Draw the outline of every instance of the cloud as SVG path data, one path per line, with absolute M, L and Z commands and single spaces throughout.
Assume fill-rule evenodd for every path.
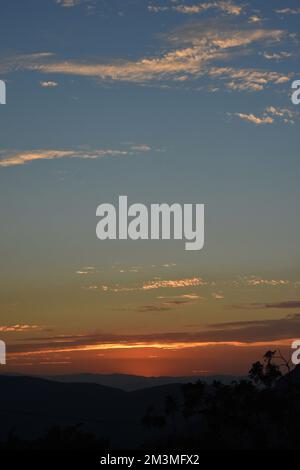
M 217 300 L 221 300 L 225 298 L 224 294 L 220 292 L 214 292 L 216 293 L 212 293 L 212 297 Z
M 211 21 L 198 21 L 186 24 L 174 30 L 166 36 L 171 44 L 182 45 L 190 45 L 201 48 L 201 50 L 210 50 L 216 53 L 215 47 L 221 49 L 231 49 L 253 45 L 257 43 L 276 44 L 286 37 L 286 32 L 281 29 L 276 29 L 256 28 L 241 24 L 238 27 L 234 24 L 217 20 Z
M 236 116 L 242 120 L 258 125 L 273 124 L 276 122 L 282 122 L 285 124 L 294 124 L 294 120 L 297 116 L 297 113 L 285 108 L 279 108 L 272 106 L 266 108 L 261 116 L 254 115 L 253 113 L 248 114 L 242 113 L 227 113 L 230 115 Z
M 98 286 L 92 285 L 94 286 L 84 287 L 85 289 L 94 290 L 99 290 L 104 292 L 121 293 L 133 292 L 142 291 L 149 291 L 168 288 L 169 289 L 177 289 L 182 288 L 203 286 L 207 285 L 207 282 L 201 278 L 197 277 L 192 278 L 188 278 L 171 280 L 164 280 L 156 279 L 149 281 L 145 282 L 141 285 L 135 285 L 131 287 L 127 286 L 122 287 L 118 284 L 112 285 L 110 286 L 105 284 Z M 195 295 L 192 297 L 195 298 Z
M 281 9 L 276 9 L 275 12 L 279 14 L 286 15 L 290 14 L 292 15 L 296 15 L 300 14 L 300 8 L 285 8 Z
M 14 55 L 11 57 L 5 58 L 7 59 L 2 58 L 0 66 L 0 73 L 8 73 L 14 71 L 27 70 L 28 65 L 41 61 L 48 60 L 55 55 L 53 52 L 46 52 L 42 51 L 42 52 L 28 54 Z
M 170 300 L 173 301 L 177 301 L 181 299 L 190 301 L 203 300 L 204 298 L 194 293 L 187 293 L 189 294 L 184 294 L 172 296 L 157 296 L 156 298 L 161 300 L 165 300 L 169 302 Z
M 30 63 L 25 67 L 30 70 L 48 74 L 54 73 L 56 74 L 73 75 L 93 78 L 105 81 L 112 81 L 142 83 L 149 82 L 155 80 L 176 80 L 182 73 L 194 75 L 201 69 L 201 58 L 195 54 L 196 50 L 191 49 L 177 50 L 168 52 L 160 56 L 152 58 L 144 58 L 137 61 L 116 61 L 109 64 L 87 63 L 72 61 L 45 63 Z
M 146 152 L 151 147 L 149 147 L 138 150 L 137 148 L 128 150 L 108 149 L 99 149 L 86 151 L 82 150 L 41 150 L 18 152 L 13 153 L 5 152 L 0 152 L 0 167 L 8 167 L 22 165 L 35 161 L 42 160 L 49 160 L 65 158 L 97 159 L 105 157 L 119 157 L 132 155 L 139 151 Z
M 39 331 L 43 330 L 42 329 L 41 327 L 37 325 L 17 324 L 16 325 L 6 326 L 0 326 L 0 332 L 4 333 L 13 332 L 25 332 L 34 330 Z
M 179 297 L 181 298 L 187 299 L 194 300 L 202 299 L 203 298 L 196 294 L 184 294 Z
M 171 310 L 171 307 L 163 304 L 154 305 L 156 304 L 151 304 L 149 305 L 145 305 L 139 308 L 138 311 L 142 313 L 154 312 L 158 312 L 167 311 Z
M 76 271 L 76 274 L 81 275 L 92 275 L 96 273 L 96 268 L 93 266 L 86 266 Z
M 150 5 L 148 8 L 150 12 L 158 13 L 160 12 L 173 11 L 184 14 L 191 15 L 197 14 L 205 12 L 209 10 L 215 10 L 220 11 L 226 14 L 231 15 L 237 16 L 241 14 L 244 8 L 243 6 L 236 4 L 229 0 L 225 1 L 220 0 L 218 1 L 200 3 L 192 5 L 186 5 L 182 4 L 169 6 L 164 6 Z
M 152 304 L 148 305 L 145 305 L 139 308 L 138 311 L 142 313 L 146 313 L 159 312 L 167 311 L 171 310 L 171 307 L 168 306 L 163 304 L 155 305 L 156 304 Z
M 55 0 L 57 4 L 63 7 L 68 8 L 73 7 L 79 4 L 80 2 L 80 0 Z
M 284 51 L 280 52 L 265 52 L 263 53 L 263 57 L 268 60 L 273 60 L 278 61 L 283 60 L 289 58 L 293 56 L 293 53 Z
M 140 312 L 158 312 L 169 311 L 173 309 L 174 308 L 193 303 L 191 300 L 171 300 L 157 304 L 144 305 L 137 310 Z
M 300 300 L 289 300 L 287 301 L 276 302 L 264 303 L 253 303 L 245 304 L 233 305 L 232 307 L 234 308 L 250 310 L 253 309 L 289 309 L 300 308 Z
M 222 80 L 226 80 L 226 87 L 231 90 L 240 91 L 262 91 L 263 89 L 272 85 L 279 85 L 284 84 L 290 81 L 292 74 L 285 74 L 276 72 L 241 68 L 243 69 L 237 69 L 230 67 L 216 67 L 209 70 L 209 75 L 214 78 L 217 78 Z
M 152 56 L 148 56 L 135 60 L 125 60 L 121 59 L 99 62 L 91 62 L 76 60 L 58 60 L 53 53 L 28 54 L 1 61 L 0 72 L 7 73 L 11 71 L 26 70 L 49 75 L 56 74 L 85 77 L 95 79 L 99 81 L 128 82 L 145 85 L 153 82 L 159 85 L 163 82 L 185 83 L 189 80 L 193 80 L 207 77 L 211 80 L 219 80 L 228 90 L 249 91 L 260 91 L 268 86 L 285 84 L 290 79 L 291 75 L 277 72 L 251 69 L 236 69 L 232 67 L 213 66 L 214 62 L 226 61 L 240 54 L 244 55 L 247 50 L 256 45 L 262 47 L 277 44 L 286 37 L 286 33 L 280 29 L 250 28 L 248 24 L 237 26 L 214 20 L 209 22 L 197 21 L 175 29 L 169 34 L 164 35 L 167 45 L 162 52 Z
M 285 123 L 294 123 L 294 118 L 299 114 L 287 108 L 279 108 L 274 106 L 270 106 L 266 108 L 265 112 L 278 118 L 282 118 Z
M 150 290 L 164 288 L 179 288 L 188 287 L 203 286 L 207 284 L 203 279 L 195 277 L 196 278 L 191 278 L 176 280 L 156 280 L 147 282 L 143 284 L 142 289 L 145 290 Z
M 53 88 L 58 86 L 58 83 L 54 81 L 40 81 L 40 86 L 43 88 Z
M 265 308 L 277 308 L 281 309 L 294 308 L 300 308 L 300 300 L 291 300 L 289 301 L 284 301 L 276 303 L 271 303 L 265 304 Z
M 264 347 L 284 345 L 289 346 L 295 338 L 300 338 L 300 314 L 274 320 L 260 320 L 217 323 L 204 326 L 202 330 L 197 332 L 167 332 L 151 334 L 133 334 L 129 335 L 100 333 L 96 334 L 62 335 L 45 338 L 32 338 L 26 343 L 10 345 L 10 356 L 27 356 L 38 354 L 68 352 L 127 349 L 136 349 L 145 348 L 173 350 L 219 346 L 227 346 L 239 348 L 254 347 Z
M 164 301 L 157 304 L 144 305 L 137 311 L 142 312 L 155 312 L 168 311 L 174 308 L 191 304 L 194 304 L 197 299 L 198 301 L 201 297 L 196 294 L 181 294 L 183 295 L 171 296 L 157 296 L 157 299 Z
M 257 15 L 251 15 L 248 20 L 249 23 L 261 23 L 263 21 L 261 17 Z
M 226 338 L 238 339 L 242 341 L 265 341 L 269 339 L 273 340 L 278 339 L 283 339 L 299 337 L 300 331 L 300 315 L 296 314 L 297 315 L 289 315 L 283 318 L 279 319 L 255 320 L 246 321 L 226 322 L 208 325 L 209 328 L 215 330 L 219 333 L 222 332 L 223 337 Z
M 253 123 L 257 125 L 266 124 L 272 124 L 274 121 L 274 119 L 270 117 L 259 117 L 254 115 L 254 114 L 234 113 L 234 115 L 238 117 L 242 120 L 244 120 Z
M 208 281 L 200 277 L 196 277 L 176 279 L 162 279 L 158 277 L 139 283 L 136 281 L 130 285 L 123 285 L 118 283 L 83 286 L 85 290 L 96 290 L 109 293 L 126 293 L 143 292 L 145 293 L 162 289 L 173 289 L 176 291 L 164 293 L 158 292 L 155 298 L 164 301 L 175 300 L 205 300 L 206 298 L 195 292 L 187 292 L 194 287 L 210 287 L 210 296 L 217 300 L 225 299 L 223 289 L 229 286 L 235 288 L 243 287 L 258 288 L 283 288 L 289 286 L 296 288 L 300 285 L 300 281 L 293 281 L 285 279 L 268 279 L 253 275 L 254 276 L 241 276 L 237 279 L 222 282 Z M 124 269 L 119 272 L 139 272 L 136 270 Z M 178 289 L 186 289 L 187 291 L 176 292 Z M 87 269 L 82 269 L 83 275 Z
M 270 286 L 275 287 L 280 286 L 284 286 L 288 285 L 291 281 L 284 279 L 266 279 L 254 276 L 249 277 L 251 278 L 245 278 L 245 282 L 247 285 L 255 287 L 260 286 Z
M 132 144 L 131 149 L 134 150 L 141 152 L 146 152 L 151 150 L 151 147 L 149 145 L 143 144 L 139 144 L 141 145 L 133 145 Z

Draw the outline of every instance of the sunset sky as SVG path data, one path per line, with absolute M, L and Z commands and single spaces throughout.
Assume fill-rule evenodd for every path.
M 0 8 L 0 79 L 7 82 L 7 105 L 0 105 L 0 212 L 1 220 L 0 339 L 7 341 L 7 364 L 0 372 L 51 374 L 82 372 L 116 372 L 146 375 L 187 375 L 248 372 L 250 364 L 270 348 L 289 352 L 292 340 L 300 337 L 299 144 L 300 107 L 291 103 L 291 83 L 300 78 L 299 55 L 299 32 L 300 6 L 298 0 L 233 1 L 200 0 L 2 0 Z M 99 241 L 96 236 L 96 207 L 103 202 L 117 204 L 119 195 L 127 195 L 130 203 L 205 203 L 205 245 L 202 251 L 185 251 L 183 241 Z

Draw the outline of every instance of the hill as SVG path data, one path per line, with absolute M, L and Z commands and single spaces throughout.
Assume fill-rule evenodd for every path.
M 12 376 L 0 376 L 0 396 L 1 400 L 0 409 L 1 422 L 0 439 L 5 440 L 12 429 L 19 437 L 34 438 L 38 437 L 48 429 L 56 425 L 67 426 L 81 423 L 85 429 L 100 437 L 109 439 L 113 446 L 134 447 L 142 443 L 146 433 L 141 424 L 141 420 L 147 409 L 155 402 L 156 407 L 163 404 L 167 393 L 179 394 L 182 385 L 174 384 L 132 393 L 127 392 L 114 388 L 92 383 L 66 383 L 32 377 Z
M 215 380 L 228 384 L 235 380 L 239 379 L 241 377 L 223 375 L 201 376 L 188 376 L 172 377 L 168 376 L 150 377 L 122 374 L 95 374 L 81 373 L 83 374 L 66 375 L 46 376 L 45 378 L 49 380 L 53 380 L 66 383 L 93 383 L 121 389 L 128 392 L 171 384 L 186 383 L 193 383 L 200 380 L 210 385 Z

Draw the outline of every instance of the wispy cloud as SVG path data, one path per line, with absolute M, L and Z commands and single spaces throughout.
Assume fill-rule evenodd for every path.
M 209 10 L 215 10 L 220 11 L 229 15 L 239 16 L 243 12 L 244 6 L 236 4 L 230 0 L 224 1 L 220 0 L 210 2 L 198 3 L 193 5 L 189 5 L 183 4 L 166 6 L 156 5 L 151 5 L 148 7 L 149 11 L 156 13 L 169 11 L 173 11 L 179 13 L 190 15 L 198 14 L 205 12 Z
M 188 24 L 174 30 L 164 36 L 167 46 L 163 52 L 151 57 L 147 56 L 133 61 L 120 59 L 107 62 L 91 62 L 76 60 L 58 60 L 53 53 L 43 53 L 19 56 L 2 61 L 0 71 L 6 73 L 13 71 L 26 70 L 49 75 L 51 74 L 72 75 L 91 78 L 101 81 L 122 82 L 130 82 L 138 84 L 169 82 L 184 83 L 188 80 L 193 80 L 207 77 L 211 80 L 219 80 L 228 90 L 251 91 L 260 91 L 269 86 L 283 84 L 290 80 L 291 75 L 277 72 L 251 69 L 236 69 L 232 67 L 213 66 L 214 62 L 228 61 L 231 57 L 244 54 L 247 49 L 256 45 L 262 47 L 277 44 L 288 36 L 286 32 L 280 29 L 250 28 L 248 24 L 237 27 L 215 20 L 208 23 L 200 21 Z
M 73 7 L 77 5 L 82 1 L 80 0 L 55 0 L 56 4 L 57 4 L 63 7 L 68 8 Z
M 251 113 L 250 114 L 238 113 L 233 114 L 238 117 L 242 120 L 253 123 L 257 125 L 268 124 L 273 124 L 274 120 L 272 117 L 266 116 L 259 117 Z
M 293 53 L 285 51 L 279 51 L 277 52 L 265 52 L 263 53 L 263 57 L 268 60 L 273 60 L 277 61 L 284 60 L 293 56 Z
M 124 293 L 140 291 L 145 291 L 143 292 L 151 291 L 159 289 L 177 289 L 194 287 L 205 286 L 207 285 L 207 281 L 199 277 L 195 277 L 193 278 L 176 279 L 168 280 L 155 279 L 153 280 L 147 281 L 139 285 L 127 286 L 120 286 L 119 284 L 111 285 L 103 284 L 99 286 L 94 285 L 88 286 L 83 287 L 88 290 L 99 290 L 103 292 L 120 293 Z
M 149 290 L 165 288 L 179 288 L 188 287 L 203 286 L 207 284 L 202 278 L 198 278 L 197 277 L 193 278 L 189 278 L 176 280 L 157 280 L 151 281 L 144 283 L 142 289 L 145 290 Z
M 58 86 L 58 83 L 54 81 L 40 81 L 40 86 L 43 88 L 54 88 Z
M 74 158 L 89 159 L 93 160 L 105 157 L 119 157 L 131 155 L 134 155 L 140 152 L 148 152 L 151 147 L 144 147 L 139 149 L 135 148 L 131 148 L 127 150 L 115 149 L 99 149 L 86 151 L 84 150 L 41 150 L 18 152 L 12 152 L 4 151 L 0 152 L 0 167 L 8 167 L 22 165 L 40 160 L 51 160 L 65 158 Z
M 277 72 L 242 68 L 243 69 L 238 69 L 230 67 L 215 67 L 210 70 L 209 74 L 211 77 L 226 81 L 225 85 L 229 90 L 240 91 L 260 91 L 272 85 L 281 85 L 289 82 L 292 77 L 292 74 L 281 73 Z
M 157 299 L 167 299 L 165 300 L 174 299 L 180 299 L 195 300 L 199 300 L 204 298 L 198 295 L 199 294 L 191 293 L 187 293 L 189 294 L 184 294 L 173 296 L 158 296 Z
M 257 15 L 251 15 L 248 19 L 248 21 L 250 24 L 261 23 L 263 20 L 261 16 Z
M 96 267 L 92 266 L 86 266 L 76 271 L 76 274 L 81 275 L 93 275 L 97 272 Z
M 264 111 L 261 116 L 256 115 L 252 113 L 247 114 L 245 113 L 227 113 L 237 117 L 242 120 L 258 125 L 273 124 L 277 122 L 282 122 L 285 124 L 294 124 L 297 113 L 285 108 L 280 108 L 272 106 L 268 106 Z
M 221 292 L 213 292 L 212 295 L 213 298 L 217 300 L 223 300 L 225 297 L 223 293 Z
M 287 15 L 291 14 L 292 15 L 296 15 L 300 14 L 300 8 L 298 7 L 296 8 L 289 8 L 275 9 L 276 13 L 283 15 Z
M 194 303 L 192 300 L 186 299 L 173 299 L 175 300 L 170 300 L 156 304 L 145 305 L 139 308 L 138 311 L 141 312 L 145 313 L 152 312 L 158 312 L 169 311 L 177 307 L 186 306 L 186 305 Z
M 290 281 L 286 279 L 265 279 L 260 277 L 254 276 L 252 276 L 248 278 L 244 278 L 244 281 L 246 285 L 254 287 L 269 286 L 273 287 L 284 286 L 290 284 Z
M 34 330 L 38 331 L 42 331 L 44 329 L 43 328 L 37 325 L 19 324 L 15 324 L 17 325 L 12 325 L 0 326 L 0 332 L 4 333 L 17 332 L 26 332 Z
M 300 308 L 300 300 L 288 300 L 284 301 L 277 302 L 261 303 L 256 303 L 258 302 L 243 304 L 232 305 L 231 307 L 241 309 L 249 310 L 254 309 L 254 310 L 259 309 L 293 309 Z
M 169 349 L 176 350 L 217 346 L 228 346 L 237 348 L 254 347 L 267 347 L 273 345 L 285 345 L 290 346 L 291 342 L 300 335 L 300 315 L 290 315 L 284 318 L 275 320 L 257 320 L 220 323 L 203 326 L 202 330 L 194 333 L 184 332 L 167 332 L 151 334 L 134 334 L 130 335 L 114 334 L 96 334 L 62 335 L 45 338 L 32 338 L 26 343 L 10 345 L 10 356 L 29 356 L 37 354 L 45 354 L 85 351 L 150 348 L 155 349 Z
M 83 4 L 86 5 L 88 11 L 91 12 L 95 8 L 97 0 L 54 0 L 57 5 L 64 8 L 70 8 L 78 6 Z
M 209 327 L 223 333 L 224 337 L 227 337 L 227 333 L 230 332 L 231 338 L 239 339 L 247 342 L 247 336 L 250 343 L 252 340 L 263 341 L 270 339 L 272 340 L 297 337 L 300 332 L 300 315 L 289 315 L 283 318 L 279 319 L 255 320 L 245 321 L 227 322 L 209 325 Z
M 132 145 L 131 148 L 133 150 L 141 152 L 146 152 L 151 150 L 151 147 L 149 145 L 143 144 L 139 144 L 141 145 L 135 144 L 137 145 Z

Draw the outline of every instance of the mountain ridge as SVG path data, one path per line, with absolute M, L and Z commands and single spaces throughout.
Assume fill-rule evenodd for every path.
M 42 376 L 47 379 L 65 383 L 93 383 L 108 386 L 130 392 L 163 385 L 176 384 L 193 383 L 200 380 L 210 385 L 215 380 L 220 381 L 226 384 L 230 383 L 234 380 L 238 380 L 242 378 L 241 376 L 225 375 L 218 374 L 206 376 L 152 376 L 148 377 L 144 376 L 125 374 L 120 374 L 116 373 L 108 374 L 78 373 L 78 374 Z

